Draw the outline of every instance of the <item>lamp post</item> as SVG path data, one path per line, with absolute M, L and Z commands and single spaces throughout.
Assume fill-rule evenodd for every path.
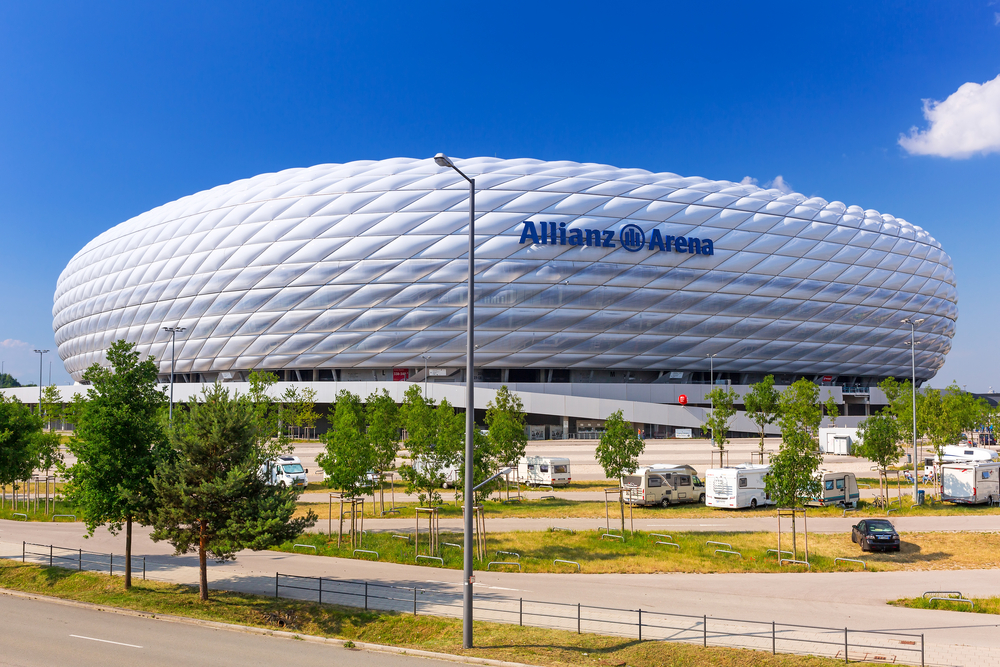
M 36 349 L 33 351 L 40 354 L 39 363 L 39 381 L 38 385 L 39 389 L 39 414 L 41 414 L 42 392 L 43 368 L 43 362 L 44 354 L 50 351 L 47 349 L 44 350 Z
M 171 362 L 170 385 L 169 411 L 168 418 L 169 422 L 172 423 L 173 393 L 175 366 L 175 346 L 176 334 L 185 331 L 186 327 L 163 327 L 163 330 L 171 334 Z
M 913 491 L 913 499 L 916 503 L 918 496 L 917 455 L 916 432 L 916 397 L 915 374 L 915 326 L 921 324 L 925 319 L 923 318 L 914 320 L 910 318 L 906 318 L 900 321 L 905 324 L 909 324 L 911 328 L 911 340 L 908 342 L 911 350 L 911 385 L 912 407 L 912 433 L 913 437 L 912 441 L 913 471 L 914 486 Z
M 466 409 L 465 475 L 464 490 L 463 613 L 463 648 L 473 648 L 473 555 L 472 542 L 473 524 L 472 507 L 473 485 L 473 444 L 474 410 L 474 263 L 475 241 L 474 237 L 475 207 L 475 180 L 468 177 L 443 153 L 438 153 L 434 158 L 436 165 L 453 169 L 469 183 L 468 279 L 467 328 L 467 358 L 466 381 L 467 394 Z
M 428 361 L 431 355 L 421 355 L 421 357 L 424 361 L 425 370 L 424 377 L 424 397 L 426 401 L 427 395 L 427 385 L 428 365 Z

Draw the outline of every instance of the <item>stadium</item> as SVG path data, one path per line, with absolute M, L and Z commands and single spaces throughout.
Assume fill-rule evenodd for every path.
M 741 389 L 771 373 L 781 385 L 805 377 L 823 386 L 856 422 L 885 399 L 874 385 L 888 376 L 911 377 L 910 327 L 903 319 L 920 320 L 914 363 L 918 383 L 933 378 L 949 351 L 957 320 L 957 290 L 950 258 L 924 229 L 889 214 L 755 186 L 594 164 L 472 157 L 454 163 L 476 181 L 475 409 L 483 409 L 496 388 L 505 383 L 522 395 L 532 424 L 544 426 L 546 437 L 582 437 L 616 408 L 651 435 L 702 425 L 705 392 L 719 382 Z M 169 381 L 172 361 L 182 396 L 218 380 L 242 384 L 252 369 L 272 370 L 284 381 L 314 386 L 323 403 L 341 388 L 387 386 L 398 397 L 409 382 L 420 382 L 464 409 L 469 192 L 465 179 L 429 159 L 396 159 L 321 165 L 256 176 L 179 199 L 123 222 L 94 239 L 73 257 L 57 281 L 52 321 L 59 355 L 75 380 L 117 339 L 127 339 L 159 362 L 162 381 Z M 164 327 L 183 328 L 174 341 Z M 742 416 L 737 431 L 753 430 Z

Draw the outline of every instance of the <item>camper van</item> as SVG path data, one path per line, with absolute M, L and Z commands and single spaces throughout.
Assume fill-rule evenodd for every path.
M 775 505 L 765 490 L 765 477 L 770 471 L 770 465 L 752 464 L 741 464 L 734 466 L 707 470 L 705 484 L 707 494 L 706 501 L 707 506 L 723 508 L 755 508 L 760 505 Z
M 943 500 L 956 503 L 976 504 L 996 501 L 1000 500 L 1000 463 L 994 462 L 972 462 L 968 463 L 945 463 L 941 467 L 944 492 L 942 496 Z
M 295 456 L 285 455 L 261 465 L 260 473 L 266 484 L 289 486 L 304 489 L 308 484 L 306 475 L 309 471 L 304 469 L 299 458 Z
M 941 462 L 946 463 L 965 462 L 969 463 L 976 462 L 989 462 L 998 460 L 998 453 L 990 449 L 959 445 L 948 445 L 943 448 Z M 938 457 L 936 454 L 933 458 L 934 462 L 938 463 Z
M 567 486 L 571 480 L 570 465 L 570 460 L 566 458 L 534 456 L 520 458 L 518 463 L 517 474 L 518 481 L 529 486 Z
M 624 492 L 625 501 L 634 505 L 661 505 L 665 507 L 671 504 L 705 501 L 705 487 L 694 468 L 688 465 L 673 465 L 658 464 L 640 468 L 630 475 L 624 476 L 621 481 Z
M 848 472 L 820 471 L 816 472 L 821 484 L 821 493 L 804 504 L 814 506 L 823 506 L 838 505 L 846 507 L 855 507 L 860 497 L 855 474 Z

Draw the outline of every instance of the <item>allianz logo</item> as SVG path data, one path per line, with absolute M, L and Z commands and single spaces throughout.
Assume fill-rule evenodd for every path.
M 520 237 L 520 244 L 528 243 L 541 245 L 586 246 L 617 248 L 614 230 L 587 229 L 575 227 L 571 228 L 564 222 L 525 220 Z M 714 242 L 710 239 L 665 235 L 658 229 L 651 230 L 648 240 L 644 230 L 636 224 L 628 223 L 619 228 L 617 242 L 629 252 L 638 252 L 642 250 L 710 255 L 714 255 Z

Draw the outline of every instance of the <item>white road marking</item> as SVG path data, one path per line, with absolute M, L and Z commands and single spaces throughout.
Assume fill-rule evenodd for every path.
M 84 639 L 89 640 L 129 647 L 141 649 L 144 647 L 140 646 L 107 640 L 71 634 L 70 637 Z

